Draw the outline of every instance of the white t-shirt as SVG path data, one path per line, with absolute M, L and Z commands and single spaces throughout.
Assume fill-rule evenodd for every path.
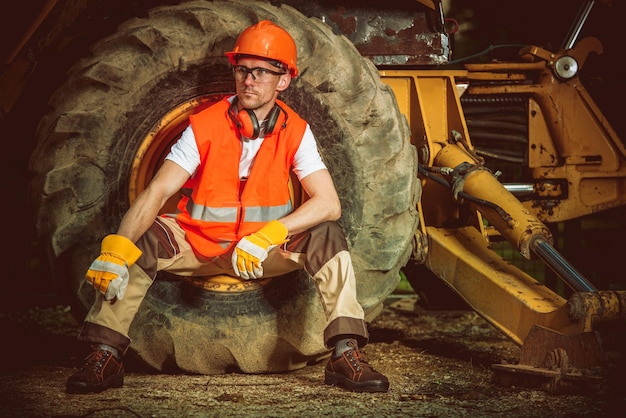
M 292 168 L 298 179 L 301 180 L 308 175 L 318 170 L 327 168 L 322 160 L 318 150 L 315 138 L 308 124 L 307 125 L 301 143 L 295 155 Z M 183 131 L 181 136 L 178 141 L 174 144 L 166 158 L 178 164 L 193 176 L 200 164 L 200 157 L 192 128 L 189 126 Z M 254 140 L 242 138 L 242 152 L 240 157 L 239 172 L 240 178 L 247 178 L 257 153 L 263 143 L 264 137 L 261 136 Z

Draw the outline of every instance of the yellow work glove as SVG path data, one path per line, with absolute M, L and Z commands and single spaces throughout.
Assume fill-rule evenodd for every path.
M 86 274 L 86 280 L 90 283 L 99 291 L 103 294 L 106 300 L 110 300 L 116 297 L 121 300 L 124 296 L 128 284 L 129 276 L 128 268 L 136 262 L 143 252 L 131 241 L 127 238 L 120 235 L 113 234 L 107 236 L 102 240 L 100 257 L 94 260 Z
M 236 275 L 246 279 L 257 279 L 262 277 L 263 273 L 263 269 L 261 264 L 267 257 L 270 250 L 280 244 L 285 243 L 288 232 L 287 228 L 280 221 L 274 220 L 269 222 L 256 232 L 245 237 L 240 240 L 232 254 L 232 264 Z

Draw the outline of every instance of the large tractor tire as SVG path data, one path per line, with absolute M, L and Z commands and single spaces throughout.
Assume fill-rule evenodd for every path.
M 291 7 L 271 5 L 268 1 L 197 1 L 152 9 L 147 17 L 126 22 L 114 34 L 95 45 L 90 56 L 73 66 L 65 83 L 50 101 L 51 110 L 38 127 L 38 144 L 31 159 L 32 191 L 40 240 L 50 251 L 59 282 L 80 322 L 93 301 L 94 289 L 84 283 L 84 273 L 99 251 L 99 244 L 104 235 L 115 232 L 122 216 L 153 175 L 173 142 L 187 124 L 187 116 L 235 91 L 225 52 L 231 50 L 240 31 L 262 19 L 272 20 L 291 32 L 298 46 L 298 65 L 301 73 L 281 98 L 309 121 L 340 194 L 343 211 L 341 220 L 353 257 L 358 283 L 358 297 L 370 322 L 399 283 L 399 270 L 409 259 L 418 218 L 416 212 L 416 157 L 405 120 L 399 112 L 392 91 L 380 81 L 376 67 L 361 57 L 349 41 L 335 34 L 321 21 L 306 17 Z M 131 327 L 131 354 L 158 371 L 216 374 L 234 370 L 253 373 L 294 370 L 328 354 L 321 337 L 327 320 L 309 276 L 301 272 L 280 278 L 243 282 L 234 279 L 180 278 L 159 273 Z

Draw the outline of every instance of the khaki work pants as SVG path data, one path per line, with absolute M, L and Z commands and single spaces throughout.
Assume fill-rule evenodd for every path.
M 234 275 L 231 260 L 231 252 L 213 258 L 205 258 L 195 253 L 185 237 L 184 231 L 173 218 L 160 217 L 136 244 L 143 252 L 142 257 L 129 270 L 129 283 L 123 300 L 108 301 L 98 292 L 94 303 L 86 317 L 78 338 L 86 342 L 107 344 L 125 353 L 131 342 L 128 333 L 132 322 L 142 302 L 158 271 L 165 271 L 182 276 L 207 276 L 221 274 Z M 312 278 L 318 290 L 327 319 L 327 325 L 324 332 L 324 341 L 328 348 L 332 347 L 337 339 L 348 336 L 357 338 L 360 345 L 366 345 L 369 336 L 364 320 L 364 311 L 357 300 L 355 275 L 343 232 L 336 222 L 325 222 L 303 233 L 291 236 L 285 245 L 272 249 L 263 264 L 264 277 L 274 277 L 304 268 Z

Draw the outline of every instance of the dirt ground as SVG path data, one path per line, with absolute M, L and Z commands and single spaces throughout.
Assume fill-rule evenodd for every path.
M 261 375 L 230 374 L 213 376 L 152 374 L 130 360 L 125 362 L 127 373 L 124 387 L 97 394 L 71 395 L 64 392 L 65 381 L 82 359 L 84 353 L 75 340 L 78 327 L 67 307 L 27 308 L 0 313 L 3 338 L 0 366 L 0 417 L 160 417 L 194 416 L 203 417 L 314 417 L 322 416 L 345 417 L 595 417 L 621 416 L 626 407 L 626 395 L 623 386 L 611 382 L 569 389 L 560 394 L 514 382 L 503 386 L 490 365 L 500 363 L 516 363 L 521 349 L 472 311 L 427 311 L 415 306 L 415 299 L 409 295 L 389 299 L 383 312 L 370 326 L 371 342 L 364 350 L 373 365 L 388 376 L 391 384 L 389 392 L 384 394 L 358 394 L 323 385 L 323 362 L 290 373 Z

